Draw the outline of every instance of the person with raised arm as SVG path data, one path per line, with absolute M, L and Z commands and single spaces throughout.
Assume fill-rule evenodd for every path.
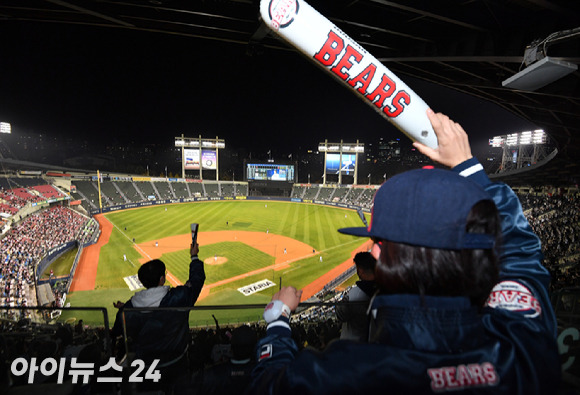
M 549 273 L 541 264 L 542 257 L 540 241 L 529 226 L 517 197 L 506 184 L 490 182 L 479 162 L 472 155 L 467 135 L 461 126 L 442 114 L 428 110 L 427 114 L 437 135 L 439 145 L 435 150 L 416 142 L 414 146 L 425 155 L 450 169 L 418 169 L 399 174 L 386 181 L 375 194 L 372 219 L 369 227 L 338 229 L 341 233 L 370 238 L 375 242 L 371 252 L 377 260 L 375 278 L 379 291 L 371 301 L 370 314 L 374 330 L 367 344 L 343 340 L 334 342 L 323 352 L 299 350 L 291 337 L 289 318 L 300 302 L 301 290 L 285 286 L 275 295 L 263 314 L 268 326 L 266 337 L 259 342 L 257 349 L 258 364 L 253 372 L 253 380 L 248 393 L 331 394 L 407 393 L 412 394 L 454 392 L 520 394 L 557 393 L 560 380 L 560 364 L 556 339 L 556 320 L 548 295 Z

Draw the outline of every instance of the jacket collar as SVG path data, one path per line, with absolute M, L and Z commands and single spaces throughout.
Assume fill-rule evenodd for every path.
M 374 321 L 375 333 L 371 334 L 371 341 L 388 344 L 395 347 L 434 352 L 454 353 L 476 348 L 486 339 L 485 332 L 477 308 L 472 307 L 468 298 L 460 297 L 440 297 L 412 295 L 378 295 L 373 300 L 371 306 L 372 317 Z

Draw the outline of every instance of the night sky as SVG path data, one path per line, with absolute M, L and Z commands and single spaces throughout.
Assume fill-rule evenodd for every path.
M 13 131 L 41 132 L 51 136 L 79 136 L 104 139 L 120 143 L 166 143 L 171 147 L 177 135 L 225 138 L 228 148 L 245 148 L 254 152 L 272 151 L 283 155 L 316 148 L 319 141 L 375 142 L 380 138 L 407 138 L 356 96 L 296 52 L 268 49 L 259 55 L 247 56 L 245 45 L 163 34 L 117 29 L 41 23 L 10 22 L 2 21 L 0 27 L 0 121 L 11 122 Z M 444 112 L 463 125 L 470 135 L 475 152 L 485 146 L 487 139 L 495 135 L 524 130 L 533 126 L 495 106 L 447 89 L 401 75 L 402 79 L 436 111 Z

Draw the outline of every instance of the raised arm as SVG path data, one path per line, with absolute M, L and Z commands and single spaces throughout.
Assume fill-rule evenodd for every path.
M 436 114 L 429 110 L 427 114 L 431 121 L 439 141 L 439 148 L 432 149 L 417 142 L 413 144 L 418 150 L 433 160 L 449 167 L 455 172 L 479 184 L 489 193 L 497 207 L 501 218 L 500 281 L 491 293 L 488 305 L 495 308 L 503 308 L 513 311 L 517 309 L 527 316 L 543 320 L 548 329 L 555 335 L 557 330 L 554 312 L 551 307 L 548 292 L 550 277 L 549 272 L 541 263 L 543 258 L 540 239 L 532 230 L 524 214 L 519 200 L 511 188 L 502 183 L 492 183 L 485 173 L 482 165 L 472 156 L 467 134 L 461 126 L 442 114 Z M 508 300 L 514 292 L 521 296 L 518 301 Z
M 192 243 L 190 246 L 190 254 L 191 260 L 189 268 L 189 278 L 185 285 L 187 287 L 191 288 L 191 297 L 188 304 L 193 306 L 197 300 L 202 289 L 206 278 L 204 268 L 204 264 L 198 257 L 199 249 L 199 245 L 196 243 Z

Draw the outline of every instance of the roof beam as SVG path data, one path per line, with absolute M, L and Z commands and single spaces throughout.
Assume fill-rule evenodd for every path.
M 72 9 L 81 13 L 94 16 L 98 18 L 106 20 L 113 23 L 127 27 L 134 27 L 134 25 L 106 15 L 102 14 L 98 12 L 74 5 L 61 0 L 46 0 L 46 1 L 63 7 Z

